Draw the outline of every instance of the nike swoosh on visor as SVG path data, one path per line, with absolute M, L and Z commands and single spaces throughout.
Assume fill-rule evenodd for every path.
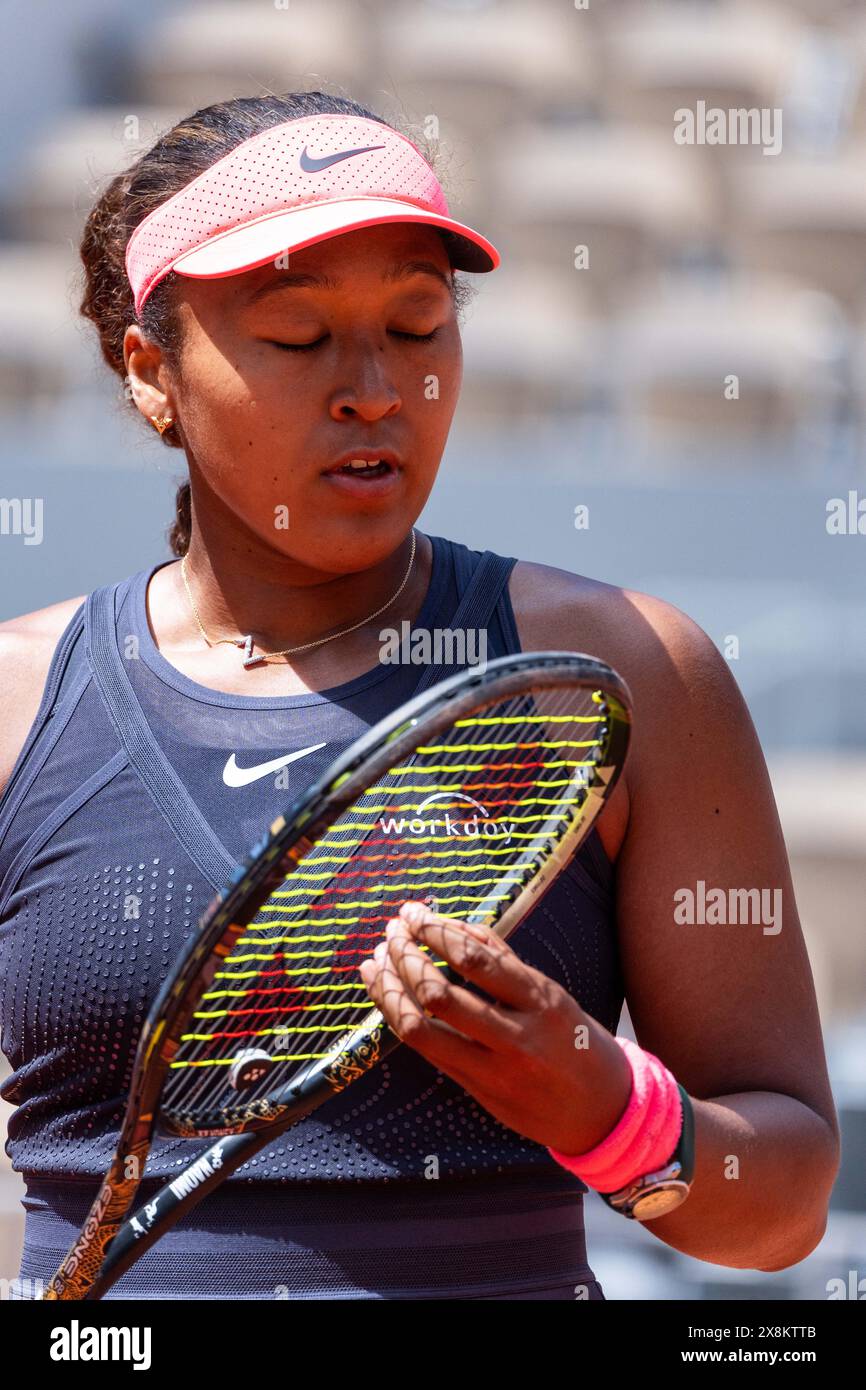
M 381 145 L 355 149 L 323 157 L 316 158 L 308 154 L 305 146 L 300 156 L 300 168 L 306 172 L 316 172 L 324 169 L 342 160 L 364 153 L 385 147 Z

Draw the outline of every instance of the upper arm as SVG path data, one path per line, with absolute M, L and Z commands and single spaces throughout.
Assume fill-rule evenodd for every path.
M 707 634 L 676 607 L 642 595 L 630 595 L 641 618 L 635 630 L 635 739 L 630 774 L 630 821 L 616 868 L 618 929 L 629 1010 L 640 1045 L 659 1055 L 692 1094 L 702 1098 L 750 1090 L 770 1090 L 794 1096 L 836 1126 L 812 975 L 799 920 L 785 844 L 766 764 L 748 709 L 729 667 Z M 719 888 L 717 917 L 706 898 Z
M 660 1058 L 698 1099 L 763 1088 L 796 1097 L 837 1128 L 810 965 L 798 917 L 788 857 L 766 764 L 749 712 L 729 667 L 709 636 L 685 614 L 665 601 L 544 566 L 522 563 L 515 568 L 511 592 L 523 648 L 585 651 L 612 665 L 628 683 L 633 699 L 632 740 L 624 774 L 602 819 L 619 815 L 615 864 L 617 929 L 628 1007 L 639 1043 Z M 675 916 L 682 889 L 698 894 L 700 882 L 709 890 L 763 889 L 769 907 L 781 900 L 781 931 L 770 933 L 762 922 L 680 922 Z
M 0 623 L 0 797 L 4 791 L 39 708 L 53 653 L 60 637 L 83 599 L 79 597 Z

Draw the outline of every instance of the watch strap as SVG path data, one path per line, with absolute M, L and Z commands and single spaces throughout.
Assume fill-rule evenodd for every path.
M 635 1217 L 635 1206 L 643 1204 L 645 1210 L 654 1204 L 648 1199 L 653 1192 L 660 1194 L 663 1202 L 666 1189 L 673 1206 L 678 1205 L 686 1198 L 694 1173 L 695 1146 L 694 1139 L 694 1113 L 690 1098 L 682 1085 L 677 1083 L 681 1101 L 682 1119 L 679 1138 L 674 1152 L 666 1163 L 652 1173 L 637 1177 L 623 1188 L 615 1192 L 599 1194 L 611 1208 L 628 1217 Z M 665 1170 L 675 1164 L 679 1164 L 679 1170 L 666 1179 L 663 1175 Z

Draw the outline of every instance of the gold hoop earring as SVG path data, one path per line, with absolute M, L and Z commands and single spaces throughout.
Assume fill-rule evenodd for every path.
M 174 424 L 173 418 L 168 416 L 153 416 L 149 418 L 161 436 L 169 428 Z

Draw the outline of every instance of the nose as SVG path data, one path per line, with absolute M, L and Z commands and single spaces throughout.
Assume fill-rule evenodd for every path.
M 342 384 L 332 392 L 330 409 L 332 416 L 339 419 L 353 414 L 372 421 L 392 415 L 401 409 L 402 397 L 388 364 L 385 344 L 376 338 L 359 336 L 354 339 L 348 352 L 340 358 L 339 375 Z

